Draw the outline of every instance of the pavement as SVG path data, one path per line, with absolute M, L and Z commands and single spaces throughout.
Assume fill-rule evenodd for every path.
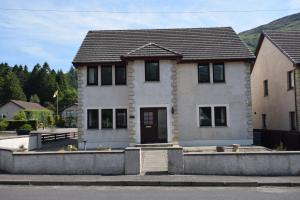
M 248 188 L 240 187 L 124 187 L 88 186 L 90 187 L 82 186 L 14 186 L 0 185 L 0 199 L 7 200 L 57 200 L 61 199 L 66 200 L 97 200 L 101 199 L 114 200 L 134 200 L 132 199 L 145 200 L 161 199 L 172 200 L 183 200 L 181 199 L 196 200 L 202 199 L 209 200 L 222 200 L 226 199 L 231 200 L 262 200 L 294 200 L 299 199 L 300 191 L 298 187 L 252 187 Z
M 202 186 L 235 187 L 256 187 L 265 186 L 288 187 L 300 187 L 300 176 L 290 176 L 268 177 L 244 176 L 223 176 L 189 175 L 129 175 L 113 176 L 91 175 L 34 175 L 0 174 L 0 185 L 23 185 L 46 186 L 53 186 L 57 185 L 64 186 L 185 186 L 189 187 L 198 186 Z

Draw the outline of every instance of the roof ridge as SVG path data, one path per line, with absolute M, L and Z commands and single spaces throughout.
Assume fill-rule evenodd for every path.
M 206 29 L 234 29 L 230 26 L 219 26 L 221 27 L 215 26 L 217 27 L 195 27 L 179 28 L 152 28 L 154 29 L 150 28 L 132 29 L 113 29 L 97 30 L 90 30 L 87 32 L 101 32 L 118 31 L 145 31 L 152 30 L 150 31 L 157 30 L 189 30 Z

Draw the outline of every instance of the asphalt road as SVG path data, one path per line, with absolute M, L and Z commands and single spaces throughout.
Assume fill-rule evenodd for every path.
M 268 200 L 298 200 L 300 196 L 300 188 L 298 187 L 251 187 L 96 187 L 92 186 L 90 187 L 84 186 L 80 187 L 66 186 L 2 186 L 0 188 L 0 200 L 97 200 L 110 200 L 108 199 L 117 200 L 135 200 L 133 199 L 142 200 L 158 199 L 169 200 L 202 200 L 222 200 L 226 199 L 231 200 L 261 200 L 259 199 Z

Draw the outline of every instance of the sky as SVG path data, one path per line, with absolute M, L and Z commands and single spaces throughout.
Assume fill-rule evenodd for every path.
M 212 27 L 229 26 L 233 27 L 236 32 L 244 31 L 269 22 L 284 16 L 300 12 L 300 0 L 0 0 L 0 62 L 6 62 L 11 65 L 18 64 L 27 65 L 30 71 L 36 63 L 41 63 L 48 62 L 51 67 L 58 70 L 68 71 L 72 64 L 72 61 L 82 41 L 89 30 L 122 29 L 174 28 L 191 27 Z

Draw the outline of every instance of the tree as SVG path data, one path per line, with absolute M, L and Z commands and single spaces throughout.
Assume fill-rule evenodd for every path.
M 10 70 L 9 70 L 2 80 L 0 82 L 0 92 L 1 96 L 0 103 L 1 105 L 7 103 L 10 99 L 21 100 L 26 101 L 26 96 L 20 84 L 19 80 L 14 73 Z
M 40 103 L 40 100 L 37 94 L 33 94 L 35 95 L 30 96 L 30 102 L 36 103 Z

